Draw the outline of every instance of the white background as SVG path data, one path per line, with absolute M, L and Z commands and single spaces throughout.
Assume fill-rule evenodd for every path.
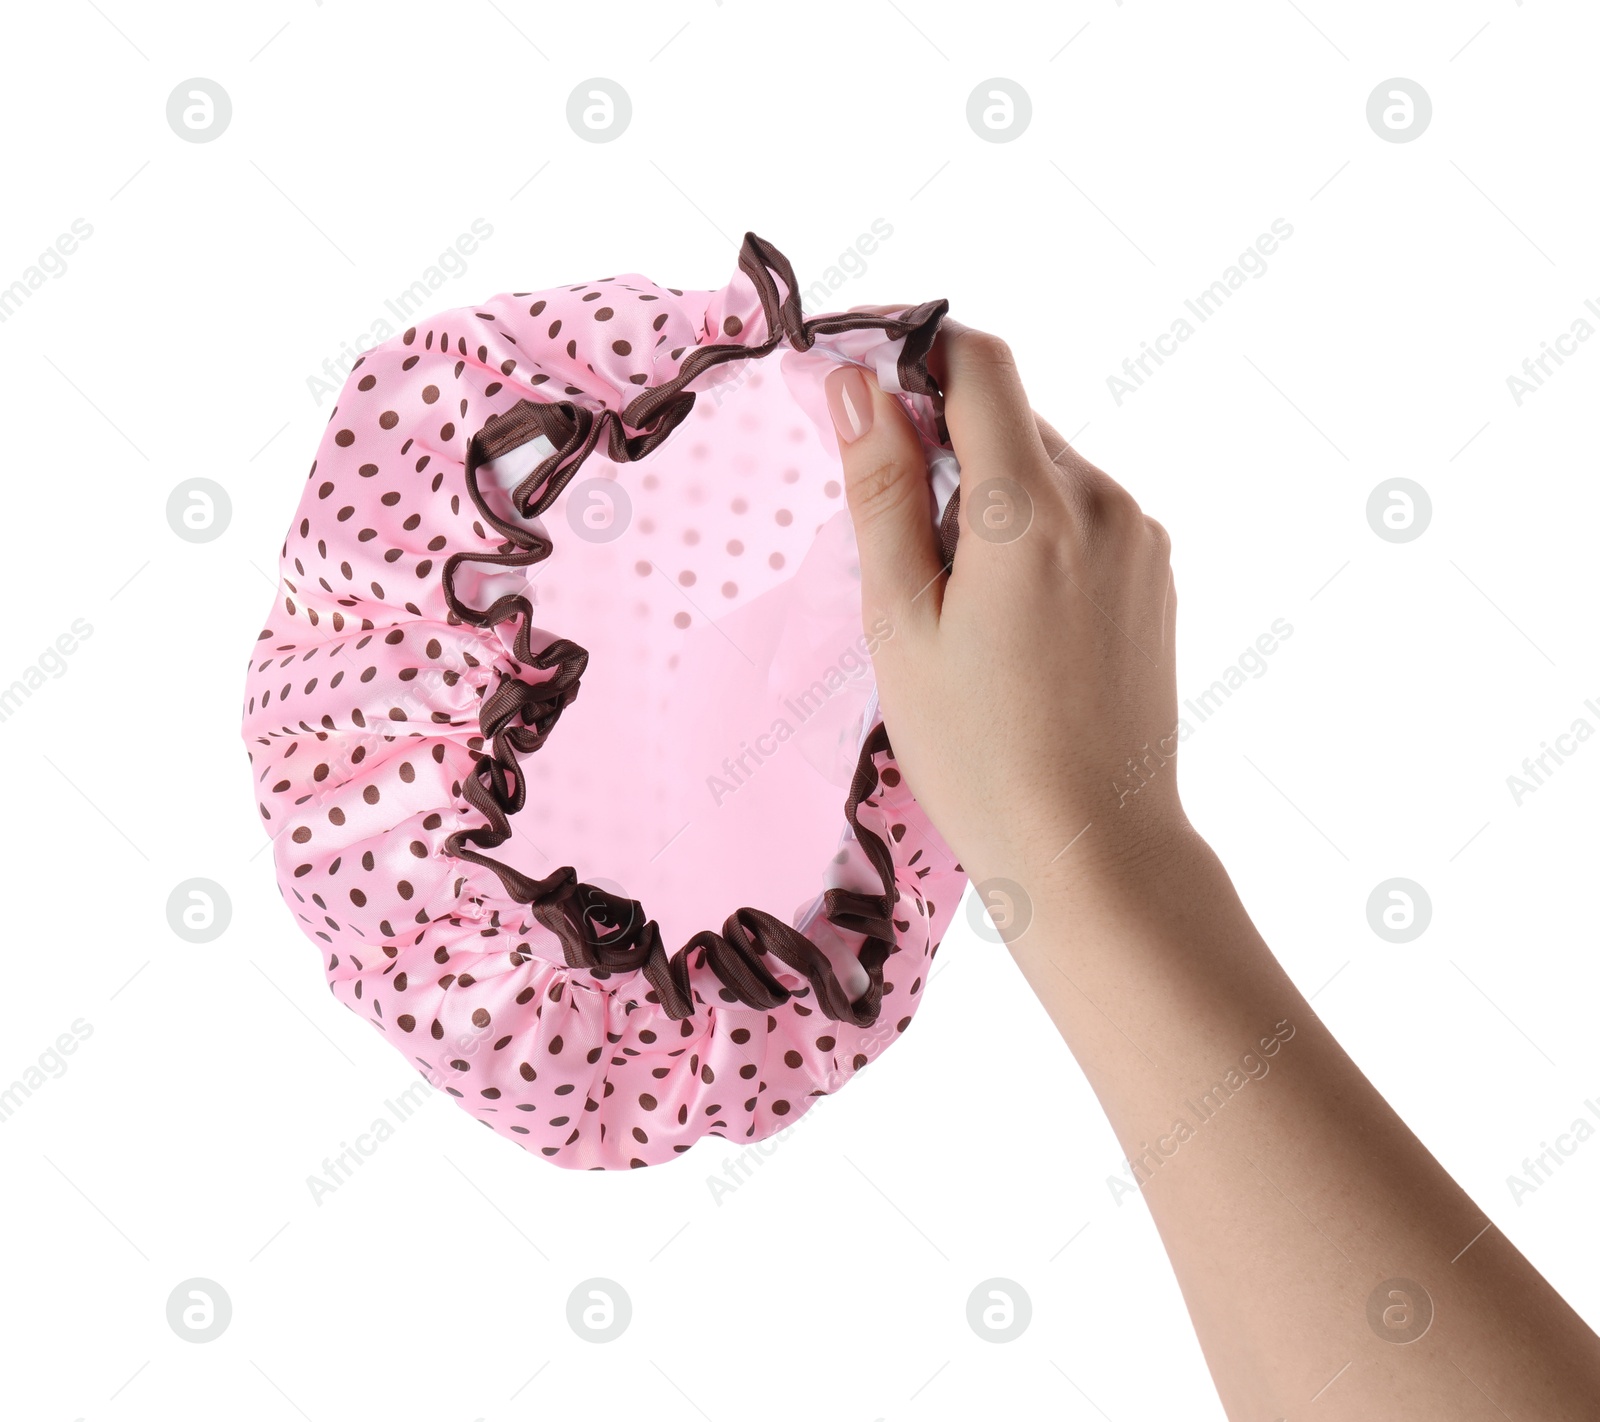
M 1518 806 L 1505 779 L 1600 697 L 1593 631 L 1595 341 L 1518 406 L 1505 380 L 1600 297 L 1593 159 L 1600 17 L 1576 0 L 1439 3 L 948 3 L 382 4 L 163 5 L 74 0 L 8 14 L 3 287 L 80 217 L 94 233 L 0 328 L 8 529 L 0 685 L 19 677 L 79 617 L 94 631 L 0 727 L 11 887 L 0 1084 L 23 1072 L 80 1018 L 93 1033 L 0 1127 L 7 1196 L 4 1411 L 27 1419 L 703 1417 L 708 1418 L 1221 1417 L 1145 1208 L 1111 1194 L 1121 1154 L 1071 1058 L 1005 955 L 957 921 L 913 1030 L 718 1202 L 706 1182 L 733 1153 L 710 1140 L 670 1167 L 605 1176 L 550 1169 L 433 1098 L 336 1193 L 315 1204 L 305 1183 L 415 1078 L 403 1060 L 334 1000 L 275 887 L 239 732 L 243 679 L 282 538 L 330 405 L 306 383 L 478 217 L 494 228 L 438 306 L 635 270 L 683 288 L 724 285 L 746 229 L 772 240 L 810 284 L 879 217 L 894 230 L 835 304 L 950 298 L 952 315 L 1011 340 L 1036 407 L 1170 527 L 1182 605 L 1179 692 L 1193 698 L 1280 617 L 1294 634 L 1184 747 L 1183 796 L 1287 968 L 1365 1070 L 1489 1215 L 1593 1324 L 1600 1324 L 1599 1140 L 1518 1203 L 1506 1181 L 1600 1096 L 1591 831 L 1600 749 L 1592 740 Z M 1294 236 L 1141 390 L 1117 404 L 1106 380 L 1279 217 Z M 169 92 L 196 75 L 227 89 L 233 121 L 213 143 L 180 142 L 164 118 Z M 567 95 L 595 75 L 627 89 L 634 119 L 614 143 L 582 142 L 565 121 Z M 566 1323 L 567 1295 L 592 1276 L 626 1289 L 634 1321 L 614 1344 L 583 1342 Z M 1015 1343 L 986 1343 L 966 1323 L 967 1294 L 995 1275 L 1027 1290 L 1033 1322 Z M 1413 143 L 1383 142 L 1366 123 L 1368 93 L 1396 75 L 1428 90 L 1434 118 Z M 193 876 L 223 885 L 234 917 L 217 941 L 193 946 L 168 928 L 167 895 Z M 1413 943 L 1389 944 L 1367 926 L 1369 892 L 1396 875 L 1425 886 L 1433 921 Z M 1412 543 L 1386 543 L 1366 523 L 1368 493 L 1400 475 L 1429 491 L 1433 521 Z M 167 525 L 168 494 L 198 476 L 229 491 L 233 521 L 215 542 L 186 544 Z M 1032 124 L 1011 143 L 982 142 L 965 119 L 969 93 L 999 75 L 1031 95 Z M 226 1289 L 233 1322 L 213 1343 L 185 1342 L 166 1322 L 168 1293 L 195 1276 Z

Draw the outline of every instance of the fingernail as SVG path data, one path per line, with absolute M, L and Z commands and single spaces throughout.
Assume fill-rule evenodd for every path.
M 871 392 L 860 369 L 852 365 L 845 365 L 835 370 L 826 377 L 824 384 L 829 411 L 839 436 L 844 442 L 853 442 L 867 432 L 873 422 Z

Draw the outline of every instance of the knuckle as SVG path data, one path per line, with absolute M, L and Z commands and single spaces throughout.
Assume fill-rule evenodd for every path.
M 1164 555 L 1170 551 L 1172 545 L 1170 535 L 1164 525 L 1154 518 L 1146 515 L 1145 523 L 1155 547 Z
M 968 328 L 959 333 L 958 342 L 963 354 L 987 363 L 1015 367 L 1015 360 L 1009 344 L 998 335 L 977 329 Z
M 1091 516 L 1109 532 L 1121 533 L 1130 530 L 1143 515 L 1134 497 L 1113 481 L 1107 479 L 1096 483 L 1088 492 Z
M 892 515 L 905 499 L 911 482 L 897 463 L 887 459 L 877 459 L 852 472 L 847 482 L 848 502 L 858 517 L 869 519 L 881 519 Z

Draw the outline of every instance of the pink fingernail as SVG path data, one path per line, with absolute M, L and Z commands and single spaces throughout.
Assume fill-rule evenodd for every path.
M 873 421 L 871 392 L 859 368 L 848 364 L 829 373 L 824 382 L 825 392 L 830 414 L 840 438 L 846 442 L 853 442 L 869 430 Z

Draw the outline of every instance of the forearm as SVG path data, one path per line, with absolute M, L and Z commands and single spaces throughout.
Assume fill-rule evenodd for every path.
M 1600 1348 L 1591 1332 L 1461 1191 L 1342 1051 L 1262 943 L 1217 859 L 1187 825 L 1167 745 L 1178 718 L 1175 653 L 1178 599 L 1166 529 L 1032 411 L 1005 343 L 947 322 L 932 357 L 961 474 L 960 534 L 952 566 L 932 534 L 923 443 L 890 398 L 847 369 L 827 377 L 861 560 L 863 606 L 897 630 L 873 655 L 881 703 L 904 777 L 980 889 L 996 877 L 1019 884 L 1030 902 L 1004 929 L 1015 956 L 1095 1088 L 1159 1227 L 1223 1401 L 1237 1422 L 1283 1419 L 1593 1419 L 1600 1392 Z M 1132 794 L 1112 786 L 1108 770 L 1123 763 L 1150 768 Z M 1430 1310 L 1427 1330 L 1404 1328 L 1407 1304 Z M 1411 1299 L 1388 1297 L 1393 1280 L 1415 1281 Z
M 1344 1053 L 1264 945 L 1215 855 L 1196 835 L 1180 833 L 1131 864 L 1114 844 L 1097 850 L 1092 828 L 1066 857 L 1009 874 L 1029 888 L 1033 918 L 1011 951 L 1086 1073 L 1106 1112 L 1167 1249 L 1225 1406 L 1235 1419 L 1295 1418 L 1316 1399 L 1317 1415 L 1333 1419 L 1494 1417 L 1496 1405 L 1513 1418 L 1583 1418 L 1600 1392 L 1600 1352 L 1593 1334 L 1467 1197 Z M 1396 1278 L 1420 1284 L 1428 1296 L 1411 1298 L 1420 1322 L 1431 1302 L 1434 1319 L 1422 1337 L 1403 1346 L 1404 1303 L 1381 1290 L 1374 1328 L 1367 1305 L 1381 1284 Z

